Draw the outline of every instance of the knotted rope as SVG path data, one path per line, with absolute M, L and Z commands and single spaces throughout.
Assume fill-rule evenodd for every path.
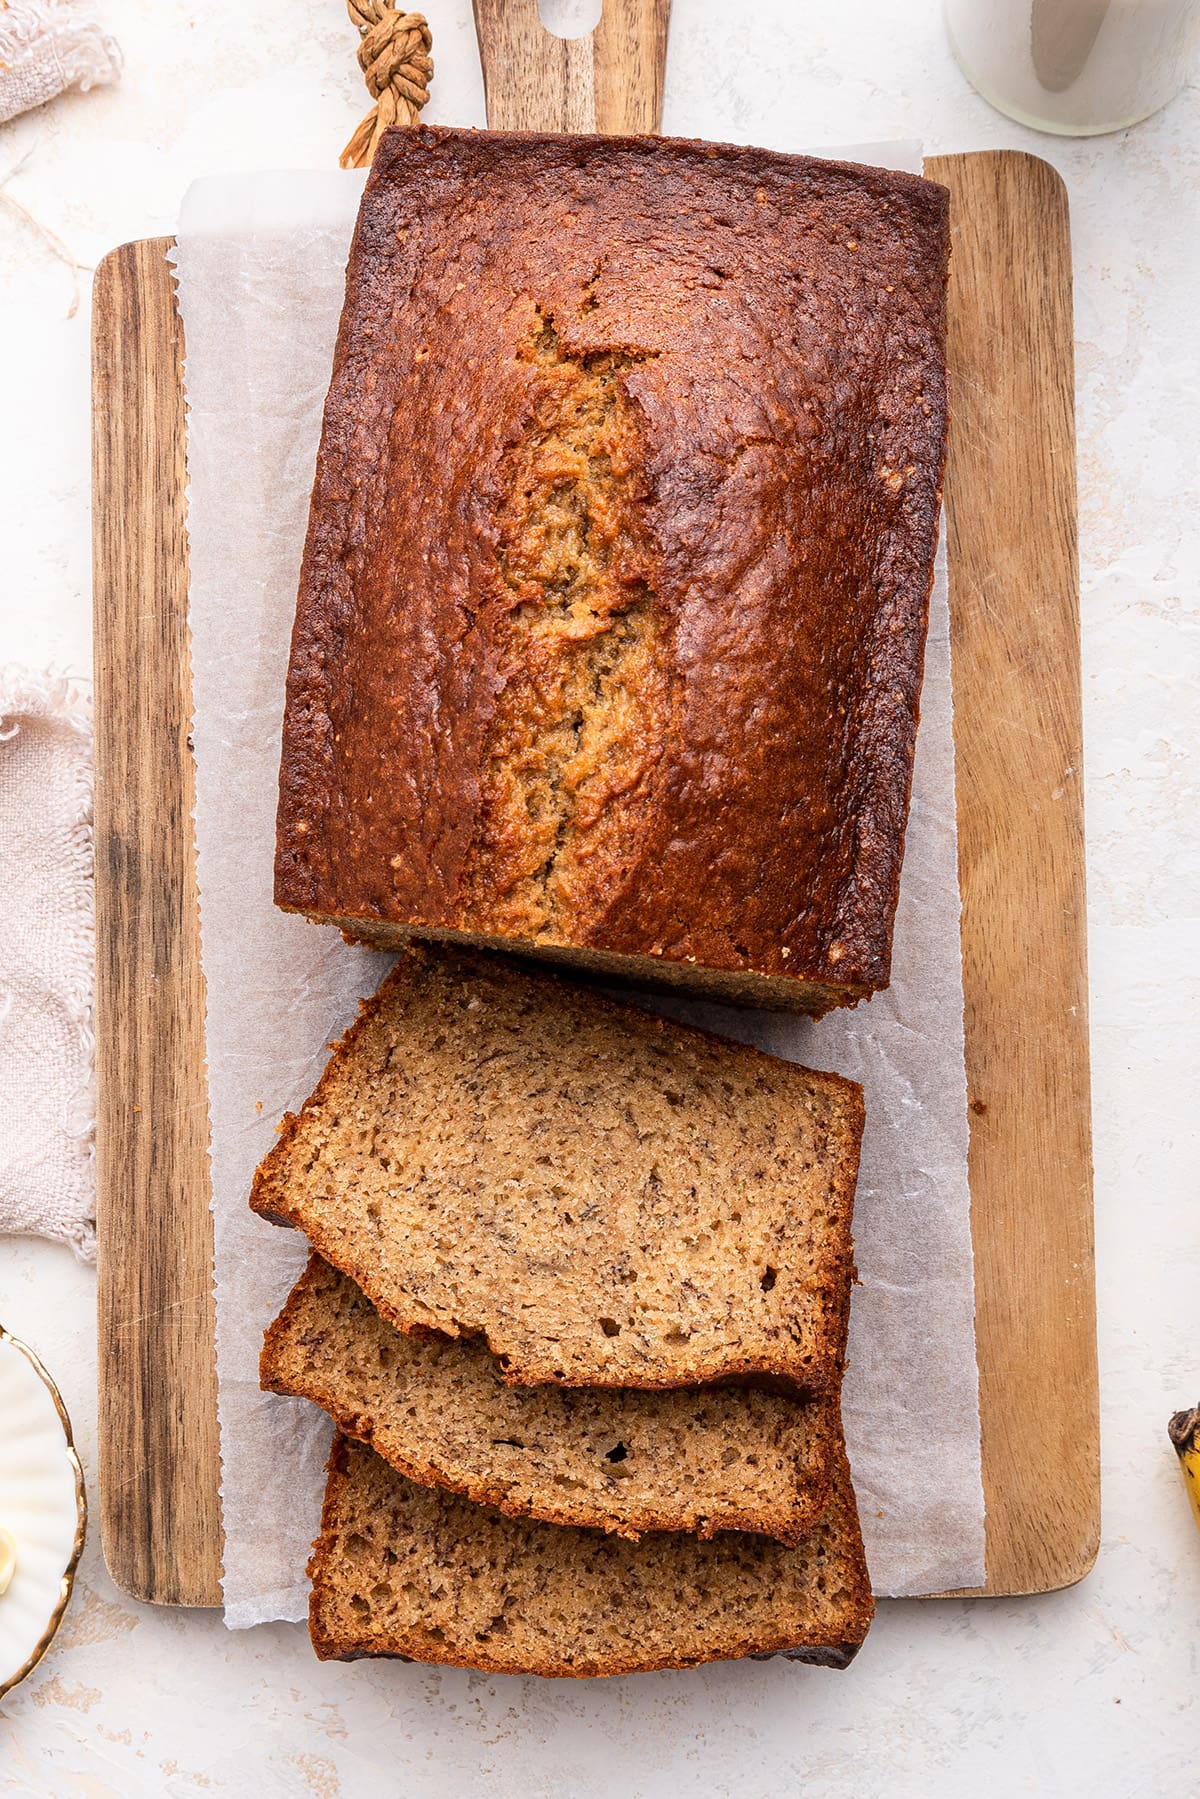
M 339 159 L 343 168 L 361 168 L 372 161 L 382 133 L 392 125 L 409 126 L 419 123 L 420 108 L 429 100 L 428 85 L 433 73 L 431 31 L 423 14 L 397 10 L 383 0 L 347 0 L 348 13 L 361 34 L 357 58 L 375 105 L 356 130 Z

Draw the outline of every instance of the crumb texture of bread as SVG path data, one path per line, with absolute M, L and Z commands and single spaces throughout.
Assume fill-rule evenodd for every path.
M 851 1225 L 863 1115 L 861 1088 L 839 1076 L 814 1072 L 486 954 L 424 949 L 405 952 L 334 1052 L 315 1091 L 260 1166 L 250 1198 L 254 1210 L 300 1228 L 320 1255 L 352 1278 L 385 1318 L 402 1331 L 482 1338 L 514 1384 L 665 1389 L 737 1381 L 811 1397 L 838 1390 L 853 1273 Z
M 866 1635 L 873 1609 L 848 1466 L 840 1455 L 826 1516 L 802 1545 L 791 1549 L 761 1536 L 667 1534 L 630 1542 L 615 1535 L 511 1518 L 444 1491 L 412 1483 L 363 1445 L 339 1436 L 333 1446 L 320 1534 L 311 1563 L 310 1636 L 322 1660 L 387 1655 L 503 1673 L 587 1677 L 694 1666 L 719 1659 L 776 1654 L 845 1667 Z
M 404 1335 L 385 1322 L 353 1282 L 314 1254 L 279 1317 L 266 1334 L 261 1366 L 262 1385 L 269 1390 L 307 1398 L 324 1408 L 344 1433 L 368 1443 L 398 1471 L 423 1484 L 441 1486 L 513 1516 L 612 1531 L 636 1540 L 641 1533 L 668 1530 L 710 1536 L 720 1530 L 758 1531 L 795 1545 L 814 1526 L 826 1507 L 839 1429 L 836 1401 L 800 1402 L 786 1395 L 734 1389 L 652 1391 L 547 1387 L 519 1388 L 505 1382 L 482 1341 L 432 1341 Z
M 393 946 L 411 932 L 443 932 L 601 964 L 619 977 L 694 985 L 737 1002 L 823 1011 L 886 985 L 908 805 L 946 442 L 945 297 L 949 239 L 946 191 L 911 175 L 753 149 L 679 141 L 412 129 L 387 134 L 372 167 L 356 229 L 313 495 L 289 667 L 276 854 L 277 903 Z

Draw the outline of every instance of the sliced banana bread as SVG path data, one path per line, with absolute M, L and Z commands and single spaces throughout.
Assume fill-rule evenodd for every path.
M 809 1395 L 833 1391 L 840 1381 L 852 1276 L 851 1218 L 863 1116 L 861 1088 L 833 1074 L 816 1073 L 483 953 L 423 948 L 406 951 L 337 1047 L 319 1084 L 257 1171 L 250 1203 L 260 1213 L 303 1230 L 322 1257 L 349 1274 L 397 1329 L 483 1337 L 514 1384 L 668 1388 L 738 1379 Z
M 321 1660 L 390 1655 L 493 1672 L 582 1677 L 688 1667 L 719 1659 L 776 1653 L 837 1667 L 847 1666 L 867 1632 L 873 1608 L 848 1466 L 839 1451 L 832 1498 L 824 1519 L 799 1547 L 789 1549 L 763 1536 L 724 1534 L 708 1541 L 680 1532 L 631 1543 L 614 1535 L 510 1518 L 453 1494 L 411 1483 L 365 1446 L 338 1436 L 331 1455 L 321 1530 L 311 1561 L 310 1636 Z
M 832 1465 L 839 1446 L 839 1418 L 834 1400 L 799 1401 L 788 1395 L 733 1389 L 656 1391 L 548 1387 L 520 1388 L 507 1384 L 481 1340 L 431 1341 L 401 1334 L 383 1319 L 354 1283 L 314 1254 L 279 1317 L 266 1333 L 260 1368 L 264 1389 L 312 1399 L 329 1413 L 342 1431 L 371 1445 L 398 1471 L 421 1484 L 441 1486 L 517 1517 L 609 1530 L 635 1540 L 643 1531 L 691 1531 L 707 1537 L 719 1530 L 763 1532 L 793 1546 L 815 1525 L 828 1503 Z

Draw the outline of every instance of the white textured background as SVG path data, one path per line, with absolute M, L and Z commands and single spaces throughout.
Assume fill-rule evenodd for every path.
M 885 1604 L 858 1664 L 844 1677 L 772 1664 L 597 1684 L 535 1684 L 395 1665 L 318 1666 L 298 1628 L 273 1626 L 232 1638 L 214 1616 L 161 1613 L 120 1599 L 91 1541 L 69 1619 L 40 1671 L 0 1708 L 0 1793 L 88 1799 L 226 1794 L 527 1799 L 856 1796 L 1189 1799 L 1199 1790 L 1200 1550 L 1162 1429 L 1169 1411 L 1200 1396 L 1197 1108 L 1200 846 L 1195 768 L 1200 666 L 1196 399 L 1200 372 L 1200 106 L 1194 86 L 1154 120 L 1120 136 L 1069 144 L 1008 125 L 972 93 L 948 56 L 936 0 L 844 0 L 824 7 L 791 0 L 675 0 L 664 128 L 687 134 L 701 106 L 729 138 L 770 142 L 785 131 L 813 142 L 920 136 L 933 151 L 1016 145 L 1050 158 L 1069 182 L 1075 238 L 1104 1491 L 1104 1537 L 1097 1571 L 1076 1590 L 1031 1601 Z M 20 202 L 89 265 L 121 239 L 169 231 L 186 182 L 213 169 L 329 164 L 364 108 L 342 0 L 210 0 L 206 6 L 101 0 L 128 61 L 121 88 L 66 100 L 0 134 L 0 653 L 83 673 L 89 665 L 88 336 L 86 296 L 70 321 L 71 275 L 4 195 Z M 0 1245 L 0 1319 L 38 1346 L 62 1384 L 95 1485 L 93 1279 L 65 1250 L 10 1241 Z M 482 123 L 481 93 L 467 0 L 428 0 L 439 66 L 430 119 Z

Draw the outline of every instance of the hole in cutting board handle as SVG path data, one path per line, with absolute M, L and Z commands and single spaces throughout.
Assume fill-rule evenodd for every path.
M 539 18 L 544 29 L 552 35 L 570 40 L 591 35 L 600 22 L 604 0 L 537 0 Z

